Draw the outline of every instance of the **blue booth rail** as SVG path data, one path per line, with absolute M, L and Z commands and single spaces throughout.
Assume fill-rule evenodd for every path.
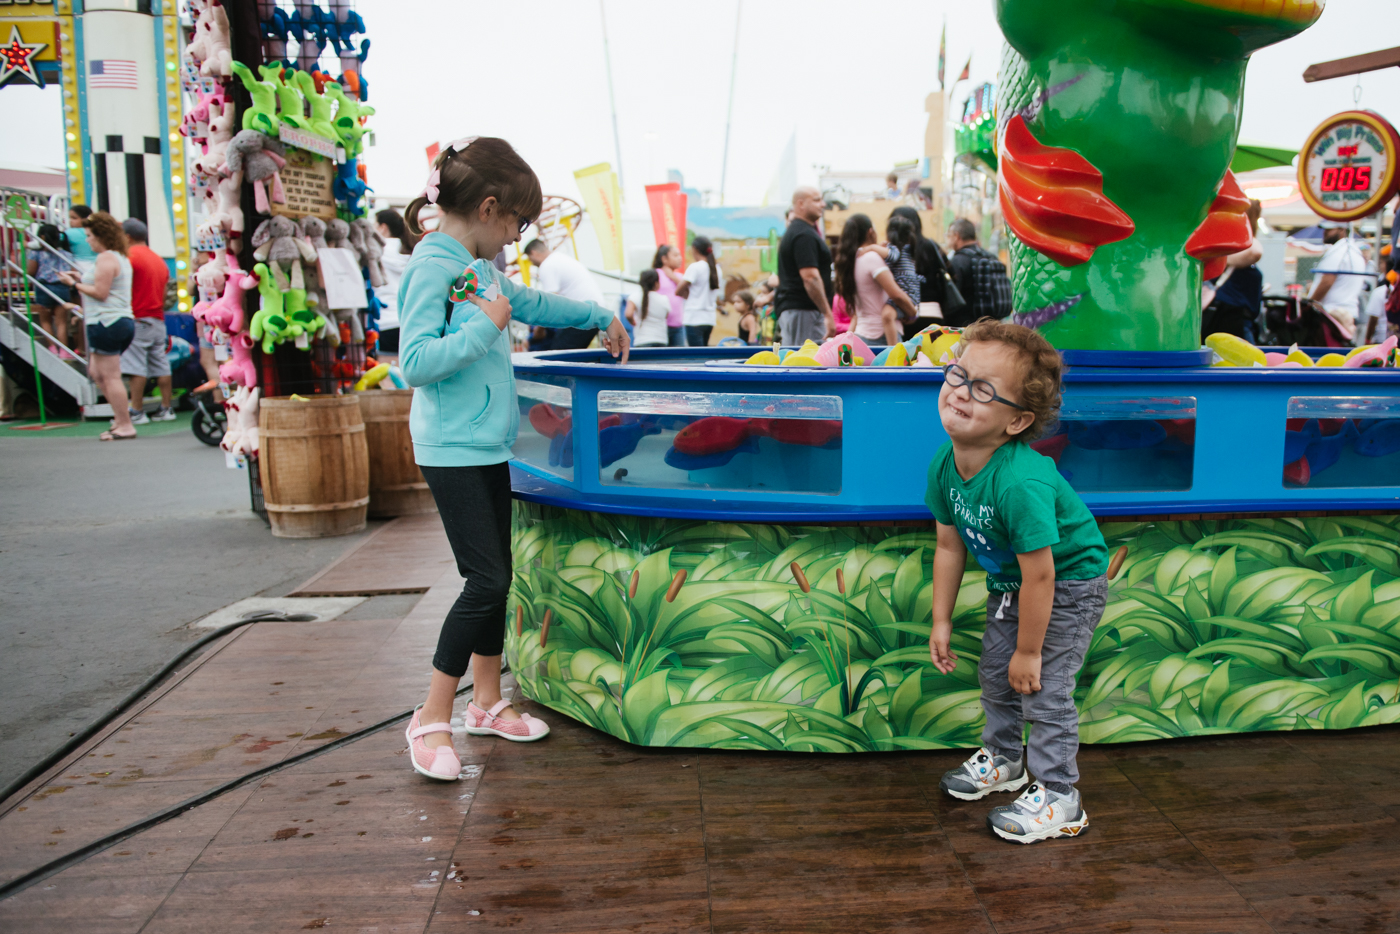
M 943 371 L 917 368 L 786 368 L 742 365 L 753 348 L 637 349 L 624 367 L 600 350 L 514 355 L 521 422 L 512 471 L 516 494 L 522 500 L 598 512 L 749 522 L 871 522 L 929 519 L 924 503 L 927 467 L 945 438 L 936 409 Z M 1396 509 L 1400 504 L 1400 369 L 1265 369 L 1069 366 L 1060 421 L 1036 441 L 1098 516 Z

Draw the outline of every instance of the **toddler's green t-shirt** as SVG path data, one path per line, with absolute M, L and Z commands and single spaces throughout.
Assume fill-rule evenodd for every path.
M 955 527 L 980 566 L 988 572 L 987 585 L 992 592 L 1019 591 L 1022 581 L 1017 555 L 1051 546 L 1057 580 L 1085 580 L 1106 573 L 1108 562 L 1107 547 L 1092 514 L 1056 468 L 1054 461 L 1019 442 L 1005 443 L 973 478 L 965 482 L 956 471 L 951 441 L 941 447 L 930 464 L 926 501 L 937 522 Z

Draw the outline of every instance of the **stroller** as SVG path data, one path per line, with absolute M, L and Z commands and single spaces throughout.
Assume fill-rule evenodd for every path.
M 1352 344 L 1351 335 L 1315 302 L 1309 299 L 1293 297 L 1267 297 L 1263 300 L 1265 329 L 1259 345 L 1285 347 L 1295 344 L 1311 347 L 1348 347 Z

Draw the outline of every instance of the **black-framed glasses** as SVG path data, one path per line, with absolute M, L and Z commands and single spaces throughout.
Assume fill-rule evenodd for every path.
M 517 214 L 518 228 L 518 232 L 523 235 L 530 225 L 534 223 L 534 219 L 526 218 Z
M 944 366 L 945 382 L 950 386 L 955 388 L 967 385 L 974 401 L 984 403 L 999 402 L 1022 411 L 1030 411 L 1026 407 L 998 395 L 990 382 L 980 379 L 970 379 L 966 370 L 957 364 L 948 364 Z

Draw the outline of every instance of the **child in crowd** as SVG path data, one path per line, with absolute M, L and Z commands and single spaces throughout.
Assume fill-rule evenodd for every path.
M 749 345 L 759 345 L 762 341 L 761 315 L 757 312 L 753 294 L 747 290 L 741 290 L 731 298 L 736 311 L 740 315 L 737 327 L 739 338 Z
M 664 347 L 668 345 L 667 318 L 670 312 L 670 301 L 668 296 L 660 292 L 660 273 L 655 269 L 645 269 L 639 275 L 639 296 L 637 301 L 633 347 Z
M 69 237 L 55 225 L 45 222 L 39 226 L 38 238 L 43 244 L 30 254 L 28 272 L 43 286 L 34 290 L 40 327 L 55 337 L 59 344 L 48 349 L 60 356 L 73 356 L 67 348 L 70 313 L 75 306 L 71 303 L 73 295 L 70 287 L 59 280 L 59 273 L 73 268 Z
M 969 550 L 987 574 L 987 620 L 978 671 L 986 720 L 982 747 L 959 768 L 945 773 L 939 787 L 954 798 L 976 801 L 993 791 L 1016 791 L 1035 779 L 1013 804 L 992 808 L 987 825 L 1001 838 L 1022 843 L 1077 834 L 1089 823 L 1077 789 L 1078 714 L 1073 698 L 1075 679 L 1106 603 L 1108 553 L 1095 519 L 1050 460 L 1028 445 L 1057 419 L 1060 400 L 1061 360 L 1041 334 L 1021 326 L 983 317 L 963 333 L 956 363 L 947 365 L 938 403 L 941 422 L 950 439 L 936 454 L 930 466 L 926 501 L 937 522 L 931 650 L 933 665 L 946 675 L 957 667 L 957 655 L 949 649 L 953 613 Z M 1033 723 L 1028 750 L 1021 748 L 1025 721 Z
M 607 329 L 598 336 L 603 347 L 626 363 L 629 343 L 624 327 L 611 309 L 525 288 L 501 276 L 492 261 L 507 243 L 514 243 L 542 211 L 541 187 L 534 172 L 505 140 L 482 137 L 454 141 L 437 156 L 424 193 L 408 205 L 405 220 L 409 232 L 421 236 L 420 210 L 435 204 L 440 218 L 436 230 L 423 236 L 405 267 L 398 295 L 401 334 L 399 359 L 406 379 L 416 390 L 409 419 L 415 457 L 434 497 L 465 585 L 440 630 L 427 701 L 415 710 L 406 732 L 413 769 L 427 777 L 449 781 L 459 778 L 460 762 L 453 749 L 450 722 L 458 682 L 472 664 L 475 696 L 463 715 L 466 732 L 524 742 L 540 739 L 549 732 L 545 723 L 514 711 L 499 691 L 507 598 L 512 581 L 511 540 L 511 488 L 508 461 L 517 430 L 518 411 L 508 326 L 513 316 L 528 325 Z M 475 273 L 476 292 L 469 292 L 468 271 Z
M 924 277 L 917 272 L 916 263 L 919 235 L 913 223 L 905 217 L 894 215 L 889 219 L 886 232 L 887 243 L 868 246 L 862 249 L 876 252 L 884 259 L 896 283 L 907 296 L 916 310 L 920 304 Z M 907 324 L 908 317 L 900 312 L 892 299 L 887 301 Z

